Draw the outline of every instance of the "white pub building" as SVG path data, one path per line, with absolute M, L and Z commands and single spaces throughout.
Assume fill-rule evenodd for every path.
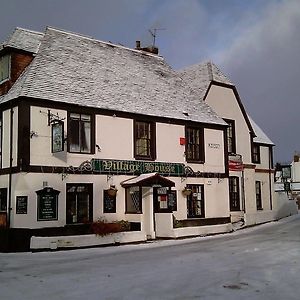
M 123 242 L 131 242 L 157 238 L 173 238 L 232 231 L 232 222 L 242 220 L 248 225 L 269 221 L 281 217 L 276 213 L 279 209 L 273 189 L 272 143 L 246 114 L 233 84 L 213 64 L 208 63 L 180 72 L 174 71 L 157 53 L 157 48 L 141 48 L 139 43 L 132 49 L 49 27 L 42 33 L 17 28 L 0 47 L 0 97 L 1 141 L 0 197 L 0 236 L 2 251 L 12 251 L 48 248 L 56 242 L 56 247 L 97 246 L 97 238 L 82 234 L 82 228 L 100 219 L 110 222 L 127 220 L 134 235 Z M 66 242 L 57 244 L 58 237 Z M 83 244 L 88 237 L 92 240 Z

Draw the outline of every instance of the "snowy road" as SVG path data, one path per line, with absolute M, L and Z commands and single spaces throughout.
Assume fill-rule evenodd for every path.
M 49 300 L 56 299 L 84 299 L 88 300 L 99 299 L 248 299 L 300 299 L 300 214 L 279 221 L 239 231 L 231 234 L 174 241 L 161 241 L 136 245 L 55 252 L 33 253 L 0 254 L 0 299 L 10 300 L 45 299 Z

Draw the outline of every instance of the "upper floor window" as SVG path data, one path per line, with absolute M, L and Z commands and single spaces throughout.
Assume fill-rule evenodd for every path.
M 92 116 L 87 114 L 71 113 L 70 112 L 68 122 L 68 146 L 70 152 L 79 153 L 93 153 L 92 150 Z
M 10 55 L 5 55 L 1 57 L 0 58 L 0 83 L 1 83 L 9 79 L 10 77 Z
M 155 153 L 155 124 L 151 122 L 141 121 L 135 121 L 134 126 L 134 155 L 136 159 L 152 159 L 154 160 L 156 156 Z
M 236 121 L 232 120 L 225 119 L 225 121 L 228 125 L 227 130 L 227 137 L 228 153 L 236 153 L 236 149 L 235 134 L 235 122 Z
M 201 128 L 191 127 L 187 127 L 186 130 L 186 159 L 187 161 L 198 162 L 203 162 L 204 160 L 204 148 L 203 135 L 203 131 Z
M 252 154 L 252 162 L 255 163 L 260 163 L 260 146 L 257 144 L 253 143 Z

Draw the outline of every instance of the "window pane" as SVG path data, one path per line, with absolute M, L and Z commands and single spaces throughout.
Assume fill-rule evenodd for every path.
M 69 147 L 71 152 L 87 153 L 91 153 L 91 116 L 89 115 L 82 115 L 74 113 L 71 113 L 70 115 L 68 135 L 69 141 Z
M 146 157 L 151 158 L 151 149 L 153 141 L 152 136 L 151 127 L 151 123 L 147 122 L 135 122 L 135 130 L 136 134 L 135 139 L 135 154 L 138 156 L 142 156 Z
M 201 161 L 200 148 L 200 129 L 191 128 L 187 128 L 186 135 L 187 133 L 186 157 L 189 160 Z
M 9 78 L 9 72 L 10 56 L 8 55 L 6 55 L 1 58 L 0 59 L 0 82 L 4 80 Z

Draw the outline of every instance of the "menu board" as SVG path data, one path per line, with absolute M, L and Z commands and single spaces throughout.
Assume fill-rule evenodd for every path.
M 27 214 L 28 200 L 28 196 L 16 196 L 16 214 Z
M 47 187 L 42 190 L 37 191 L 37 220 L 40 221 L 47 221 L 58 220 L 58 196 L 60 192 L 49 187 Z

